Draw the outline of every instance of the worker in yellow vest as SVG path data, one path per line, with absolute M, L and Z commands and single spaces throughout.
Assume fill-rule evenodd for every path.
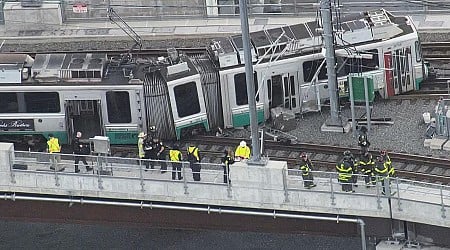
M 51 155 L 50 156 L 51 164 L 50 169 L 58 171 L 64 171 L 65 168 L 60 165 L 61 161 L 61 155 L 60 157 L 61 147 L 58 138 L 54 137 L 54 135 L 53 134 L 49 134 L 49 138 L 47 142 L 47 146 L 48 146 L 47 150 Z
M 200 175 L 201 167 L 200 162 L 201 160 L 199 150 L 195 145 L 191 144 L 187 149 L 187 158 L 190 164 L 190 168 L 192 169 L 193 177 L 194 181 L 199 181 L 201 180 Z
M 245 159 L 249 159 L 251 151 L 249 147 L 247 146 L 245 141 L 241 141 L 239 145 L 236 149 L 235 152 L 235 156 L 236 160 L 240 161 Z
M 180 150 L 179 151 L 179 146 L 176 144 L 174 144 L 172 148 L 172 149 L 169 150 L 169 156 L 172 166 L 172 180 L 175 180 L 177 174 L 178 176 L 178 180 L 182 180 L 183 179 L 181 171 L 182 165 L 181 160 L 182 162 L 182 154 Z

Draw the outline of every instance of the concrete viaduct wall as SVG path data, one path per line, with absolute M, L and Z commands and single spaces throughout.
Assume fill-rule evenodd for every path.
M 177 181 L 150 179 L 122 176 L 99 176 L 91 174 L 54 173 L 49 171 L 10 170 L 15 158 L 12 144 L 0 143 L 0 156 L 2 160 L 0 164 L 0 190 L 4 192 L 57 195 L 70 197 L 75 196 L 98 198 L 123 199 L 147 202 L 167 202 L 248 208 L 253 208 L 269 210 L 279 210 L 312 213 L 322 213 L 336 215 L 361 216 L 384 218 L 391 218 L 400 220 L 428 224 L 443 227 L 450 227 L 450 220 L 448 216 L 450 200 L 450 191 L 432 186 L 425 186 L 405 181 L 391 187 L 399 193 L 389 198 L 373 190 L 365 192 L 347 193 L 341 192 L 339 184 L 324 177 L 316 177 L 317 187 L 309 190 L 303 188 L 297 176 L 291 176 L 287 174 L 287 162 L 272 161 L 265 167 L 248 166 L 244 163 L 235 163 L 230 172 L 231 186 L 218 182 L 202 182 L 198 183 Z

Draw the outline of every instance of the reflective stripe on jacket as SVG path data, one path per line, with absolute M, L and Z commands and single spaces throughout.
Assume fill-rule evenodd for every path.
M 341 181 L 349 181 L 352 177 L 352 172 L 353 170 L 351 165 L 345 166 L 347 165 L 343 162 L 337 165 L 336 166 L 337 171 L 339 175 L 338 174 L 338 179 Z
M 145 154 L 144 147 L 144 140 L 143 138 L 139 138 L 138 143 L 138 150 L 139 158 L 144 158 Z

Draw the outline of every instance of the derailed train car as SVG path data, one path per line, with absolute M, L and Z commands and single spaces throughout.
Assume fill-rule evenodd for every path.
M 188 56 L 172 50 L 165 57 L 155 58 L 140 58 L 134 64 L 119 65 L 104 54 L 39 54 L 33 59 L 26 55 L 0 55 L 0 66 L 3 70 L 0 74 L 0 135 L 3 139 L 27 141 L 32 145 L 37 138 L 46 138 L 50 132 L 59 137 L 63 143 L 69 142 L 75 131 L 82 130 L 86 136 L 103 135 L 110 137 L 112 144 L 135 144 L 140 131 L 148 131 L 149 126 L 155 126 L 158 137 L 165 139 L 179 139 L 194 129 L 213 131 L 219 128 L 241 127 L 249 124 L 248 105 L 242 43 L 242 36 L 237 35 L 214 39 L 205 52 Z M 377 10 L 341 18 L 339 23 L 334 24 L 336 32 L 336 67 L 340 96 L 348 95 L 348 77 L 354 74 L 374 78 L 374 91 L 384 98 L 419 88 L 427 72 L 422 59 L 417 31 L 409 17 L 396 17 L 383 10 Z M 271 108 L 281 107 L 294 113 L 301 113 L 321 110 L 322 106 L 329 98 L 325 63 L 319 22 L 311 22 L 250 33 L 251 38 L 258 120 L 261 122 L 269 118 Z

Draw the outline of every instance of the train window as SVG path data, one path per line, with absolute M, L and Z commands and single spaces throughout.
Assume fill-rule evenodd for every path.
M 416 62 L 420 62 L 422 60 L 421 47 L 420 42 L 418 41 L 416 41 L 415 44 L 416 61 Z
M 290 76 L 290 89 L 292 97 L 294 94 L 295 96 L 296 91 L 295 90 L 295 80 L 294 76 Z
M 107 111 L 108 115 L 108 119 L 110 123 L 131 123 L 131 117 L 130 102 L 129 93 L 125 91 L 109 91 L 106 93 Z
M 199 113 L 200 111 L 200 105 L 198 95 L 197 87 L 195 82 L 190 82 L 185 84 L 176 86 L 174 88 L 174 93 L 178 115 L 180 118 Z
M 17 113 L 19 112 L 19 108 L 18 104 L 17 97 L 16 93 L 0 93 L 0 113 Z
M 235 90 L 236 100 L 236 104 L 239 105 L 247 105 L 248 103 L 248 99 L 246 83 L 246 77 L 245 73 L 241 73 L 234 75 Z M 257 75 L 255 71 L 254 75 L 254 79 L 255 93 L 257 93 L 258 89 L 258 84 Z M 259 94 L 257 94 L 256 97 L 256 101 L 259 101 Z
M 60 105 L 59 94 L 56 92 L 28 92 L 23 94 L 27 114 L 28 113 L 56 113 L 60 112 Z M 18 93 L 19 99 L 20 101 L 20 97 L 22 93 Z M 19 111 L 20 109 L 20 103 L 19 105 Z
M 304 81 L 307 82 L 311 82 L 314 76 L 321 65 L 324 59 L 320 59 L 316 60 L 303 62 L 303 71 Z M 318 77 L 319 80 L 327 79 L 327 73 L 326 64 L 323 64 L 320 70 Z

